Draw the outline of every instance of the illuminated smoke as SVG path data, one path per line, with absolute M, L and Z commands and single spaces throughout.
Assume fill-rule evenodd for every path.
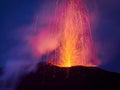
M 2 76 L 0 76 L 0 90 L 14 90 L 15 88 L 18 84 L 21 77 L 35 70 L 38 63 L 39 63 L 45 60 L 40 59 L 44 55 L 49 56 L 46 61 L 48 63 L 62 67 L 68 67 L 81 65 L 86 66 L 94 66 L 98 65 L 98 61 L 96 57 L 96 54 L 94 45 L 91 34 L 90 24 L 87 9 L 83 0 L 57 0 L 57 4 L 54 16 L 52 11 L 51 13 L 51 7 L 49 11 L 46 11 L 49 9 L 48 5 L 43 6 L 48 9 L 42 11 L 44 12 L 43 17 L 41 14 L 37 14 L 38 18 L 33 21 L 38 22 L 34 25 L 32 26 L 31 24 L 27 26 L 23 26 L 23 28 L 19 30 L 18 30 L 17 34 L 15 31 L 15 37 L 20 43 L 20 45 L 11 51 L 7 51 L 9 55 L 4 55 L 8 58 L 4 58 L 7 62 L 4 68 L 4 72 Z M 45 23 L 50 24 L 45 26 L 46 27 L 41 27 L 40 25 Z M 12 57 L 7 57 L 12 55 L 10 54 L 13 53 Z M 55 52 L 54 55 L 50 53 Z M 21 36 L 18 38 L 19 34 Z

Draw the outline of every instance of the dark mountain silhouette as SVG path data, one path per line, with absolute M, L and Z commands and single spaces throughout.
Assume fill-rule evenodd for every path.
M 38 70 L 35 72 L 33 72 L 21 79 L 21 81 L 16 90 L 66 90 L 70 89 L 75 90 L 77 89 L 82 90 L 115 90 L 120 90 L 120 74 L 115 73 L 106 71 L 96 67 L 88 67 L 78 66 L 67 68 L 62 68 L 48 64 L 39 64 L 38 66 Z

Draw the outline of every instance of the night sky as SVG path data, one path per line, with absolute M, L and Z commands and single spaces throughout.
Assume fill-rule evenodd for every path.
M 21 38 L 26 32 L 26 31 L 19 29 L 22 27 L 32 25 L 33 22 L 37 11 L 42 9 L 43 3 L 47 2 L 48 4 L 52 5 L 51 2 L 56 0 L 0 0 L 0 67 L 4 67 L 9 59 L 10 58 L 17 54 L 12 54 L 13 51 L 17 49 L 16 48 L 24 44 L 25 43 Z M 96 19 L 97 24 L 95 24 L 95 29 L 93 34 L 95 42 L 99 52 L 98 56 L 102 63 L 100 66 L 100 67 L 110 71 L 117 72 L 119 72 L 120 74 L 120 0 L 95 0 L 97 9 L 95 9 L 97 13 L 97 21 Z M 28 55 L 32 55 L 31 54 L 27 54 L 27 58 L 32 58 Z M 88 0 L 87 0 L 88 2 L 90 1 Z

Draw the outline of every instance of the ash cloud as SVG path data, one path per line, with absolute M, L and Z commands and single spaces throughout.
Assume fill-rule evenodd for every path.
M 4 20 L 3 31 L 5 30 L 5 32 L 3 32 L 0 34 L 3 39 L 1 40 L 7 40 L 5 41 L 1 41 L 3 49 L 4 52 L 0 52 L 2 53 L 0 59 L 1 59 L 0 63 L 1 62 L 0 66 L 2 67 L 2 73 L 0 73 L 0 90 L 15 90 L 21 79 L 23 77 L 31 72 L 34 72 L 37 68 L 37 64 L 41 62 L 42 62 L 46 61 L 42 59 L 42 55 L 43 55 L 49 51 L 50 52 L 57 48 L 57 36 L 54 37 L 49 39 L 48 41 L 49 31 L 49 26 L 47 21 L 50 17 L 51 20 L 48 21 L 53 22 L 51 18 L 52 13 L 51 9 L 54 9 L 55 3 L 53 2 L 47 2 L 46 4 L 46 1 L 43 3 L 44 0 L 39 2 L 40 7 L 35 6 L 37 2 L 38 1 L 32 1 L 28 2 L 23 0 L 16 2 L 10 4 L 12 5 L 7 7 L 9 7 L 14 6 L 11 8 L 6 8 L 9 10 L 3 13 L 3 14 L 11 12 L 15 12 L 8 16 L 9 17 L 6 16 Z M 21 2 L 19 9 L 16 4 L 20 5 L 18 4 Z M 34 10 L 37 9 L 39 7 L 39 9 L 38 11 Z M 41 40 L 37 40 L 38 37 Z M 6 2 L 2 2 L 5 4 L 6 4 Z M 18 8 L 14 9 L 12 9 L 16 7 Z M 38 46 L 35 45 L 39 44 L 38 45 Z M 6 35 L 8 36 L 3 36 Z M 51 14 L 50 12 L 51 10 Z M 51 43 L 52 41 L 52 45 Z

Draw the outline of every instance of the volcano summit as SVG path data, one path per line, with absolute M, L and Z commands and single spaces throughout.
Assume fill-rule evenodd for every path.
M 75 89 L 86 90 L 108 90 L 110 89 L 115 90 L 119 90 L 120 88 L 120 74 L 115 73 L 106 71 L 96 67 L 85 67 L 81 66 L 69 67 L 63 68 L 59 67 L 49 64 L 43 63 L 45 64 L 39 64 L 36 72 L 33 72 L 26 76 L 22 78 L 21 82 L 17 88 L 16 90 L 59 90 L 57 89 L 66 90 L 70 89 L 77 90 Z

